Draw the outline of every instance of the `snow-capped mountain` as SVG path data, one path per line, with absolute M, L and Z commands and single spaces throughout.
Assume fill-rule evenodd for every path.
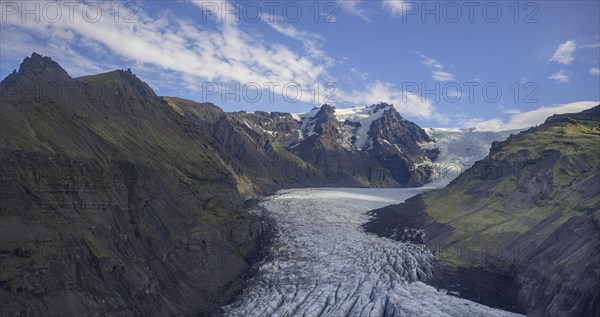
M 257 131 L 261 131 L 268 134 L 282 145 L 290 152 L 318 170 L 326 169 L 329 178 L 341 179 L 349 185 L 378 187 L 385 186 L 420 186 L 427 183 L 430 173 L 431 160 L 437 155 L 436 150 L 427 150 L 420 145 L 432 142 L 428 134 L 417 125 L 401 116 L 392 105 L 381 103 L 375 105 L 342 109 L 337 109 L 329 105 L 324 105 L 302 114 L 234 113 L 246 125 Z
M 474 163 L 487 155 L 493 141 L 503 140 L 516 131 L 478 131 L 471 129 L 431 128 L 423 129 L 414 123 L 402 117 L 391 104 L 381 103 L 376 105 L 338 109 L 328 105 L 317 107 L 306 113 L 298 114 L 257 112 L 253 113 L 238 112 L 233 114 L 244 126 L 275 140 L 287 150 L 318 170 L 325 171 L 329 180 L 336 180 L 337 184 L 364 186 L 419 186 L 429 183 L 439 186 L 445 185 Z
M 369 131 L 372 123 L 383 116 L 385 112 L 394 108 L 391 105 L 383 104 L 362 107 L 359 106 L 351 108 L 339 109 L 334 108 L 333 115 L 336 120 L 341 123 L 340 136 L 338 140 L 342 146 L 350 150 L 364 150 L 372 147 L 372 139 L 369 135 Z M 293 114 L 293 117 L 297 119 L 300 123 L 300 127 L 303 137 L 308 137 L 316 134 L 315 129 L 319 120 L 323 119 L 318 116 L 321 107 L 315 107 L 310 112 L 302 114 Z
M 325 105 L 322 107 L 315 107 L 310 112 L 302 114 L 292 114 L 292 117 L 300 122 L 299 130 L 304 138 L 317 134 L 314 129 L 324 120 L 321 110 L 324 107 L 331 109 L 333 117 L 336 121 L 340 123 L 339 129 L 340 135 L 338 139 L 339 143 L 345 148 L 352 150 L 369 150 L 373 148 L 374 143 L 379 135 L 372 130 L 373 124 L 383 119 L 387 115 L 393 115 L 395 120 L 409 126 L 418 127 L 417 125 L 401 117 L 397 112 L 393 106 L 385 103 L 373 105 L 339 109 Z M 425 139 L 429 137 L 418 130 L 419 137 Z M 384 139 L 379 140 L 391 145 L 393 140 Z

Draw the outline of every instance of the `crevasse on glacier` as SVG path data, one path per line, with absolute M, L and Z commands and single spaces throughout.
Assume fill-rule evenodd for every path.
M 424 187 L 408 189 L 309 189 L 285 190 L 261 203 L 267 213 L 276 222 L 277 234 L 268 257 L 258 264 L 258 273 L 252 278 L 240 297 L 231 305 L 224 307 L 227 316 L 515 316 L 519 315 L 491 308 L 438 291 L 422 282 L 431 273 L 433 256 L 423 245 L 403 243 L 365 233 L 359 226 L 369 220 L 366 211 L 402 201 L 422 191 Z

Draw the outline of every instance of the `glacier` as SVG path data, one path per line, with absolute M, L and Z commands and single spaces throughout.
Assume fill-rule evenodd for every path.
M 472 166 L 475 162 L 480 160 L 489 154 L 490 147 L 493 142 L 506 140 L 512 134 L 517 134 L 521 130 L 489 131 L 479 131 L 472 129 L 446 128 L 424 128 L 425 132 L 433 139 L 433 142 L 426 144 L 421 144 L 422 148 L 435 148 L 439 150 L 439 156 L 431 163 L 425 163 L 432 167 L 432 173 L 431 177 L 432 181 L 428 186 L 443 187 L 465 170 Z
M 353 189 L 331 188 L 283 190 L 261 202 L 252 212 L 263 213 L 274 220 L 276 233 L 267 257 L 256 264 L 257 272 L 248 280 L 245 288 L 232 304 L 223 307 L 226 316 L 455 316 L 522 316 L 512 313 L 492 308 L 439 291 L 423 282 L 431 275 L 434 256 L 423 245 L 399 242 L 363 232 L 361 225 L 369 220 L 367 211 L 403 201 L 432 187 L 396 189 Z

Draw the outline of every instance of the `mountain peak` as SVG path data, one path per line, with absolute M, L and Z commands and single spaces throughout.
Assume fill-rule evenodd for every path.
M 321 114 L 322 115 L 332 115 L 335 111 L 335 107 L 331 106 L 327 104 L 323 104 L 319 109 L 319 113 L 318 111 L 317 115 Z
M 383 102 L 379 102 L 381 103 L 374 104 L 373 106 L 375 110 L 390 108 L 393 108 L 393 105 Z
M 19 68 L 18 73 L 14 71 L 9 77 L 22 77 L 26 78 L 39 77 L 41 76 L 50 80 L 63 79 L 71 79 L 68 74 L 58 63 L 47 56 L 43 56 L 37 53 L 33 52 L 31 56 L 24 59 Z

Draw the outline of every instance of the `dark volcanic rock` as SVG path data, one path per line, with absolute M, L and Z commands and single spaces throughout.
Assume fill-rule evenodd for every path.
M 435 151 L 426 152 L 418 145 L 432 141 L 425 131 L 414 123 L 403 118 L 393 107 L 389 107 L 387 111 L 381 108 L 381 111 L 385 111 L 382 117 L 373 122 L 368 133 L 374 140 L 372 149 L 368 151 L 370 157 L 374 159 L 385 168 L 389 170 L 396 181 L 409 187 L 415 187 L 424 185 L 429 179 L 431 171 L 429 166 L 420 164 L 428 160 L 434 160 L 437 154 Z M 380 103 L 379 107 L 384 107 L 389 105 Z

